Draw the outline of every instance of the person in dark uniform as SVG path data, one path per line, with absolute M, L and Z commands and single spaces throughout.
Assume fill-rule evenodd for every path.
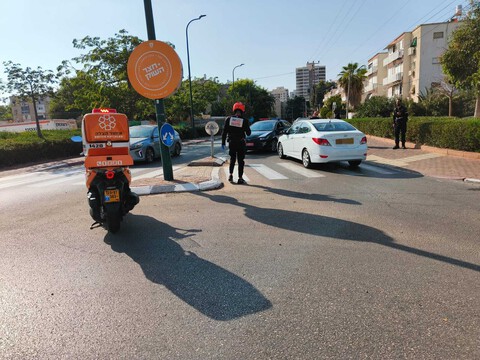
M 233 105 L 233 116 L 230 116 L 225 119 L 222 136 L 222 149 L 225 150 L 225 143 L 228 138 L 230 159 L 229 170 L 229 181 L 233 183 L 233 173 L 236 161 L 238 158 L 238 184 L 245 184 L 245 180 L 243 178 L 244 166 L 245 162 L 244 161 L 246 150 L 246 144 L 245 137 L 251 134 L 249 122 L 243 118 L 245 111 L 245 104 L 238 102 Z
M 401 137 L 402 147 L 404 149 L 406 149 L 405 143 L 406 141 L 406 134 L 408 117 L 408 113 L 406 107 L 402 103 L 401 99 L 397 99 L 393 115 L 393 122 L 395 141 L 395 145 L 392 149 L 399 149 L 399 143 Z

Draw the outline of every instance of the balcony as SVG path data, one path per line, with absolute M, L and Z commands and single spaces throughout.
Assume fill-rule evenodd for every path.
M 402 81 L 403 77 L 403 73 L 397 73 L 383 79 L 383 85 L 386 85 L 394 83 L 400 81 Z
M 410 47 L 407 52 L 409 56 L 417 55 L 416 54 L 416 47 Z
M 369 68 L 368 67 L 366 74 L 367 77 L 370 76 L 378 71 L 378 66 L 373 66 Z
M 403 58 L 404 54 L 404 50 L 398 50 L 388 55 L 388 57 L 383 60 L 383 66 L 386 66 L 392 62 L 398 59 Z
M 364 89 L 364 93 L 372 92 L 372 91 L 376 90 L 377 86 L 378 85 L 374 83 L 370 83 L 366 85 L 365 85 Z

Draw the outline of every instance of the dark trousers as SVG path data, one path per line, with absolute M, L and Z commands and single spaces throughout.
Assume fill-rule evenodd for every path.
M 395 141 L 395 145 L 398 146 L 400 138 L 401 138 L 402 146 L 405 146 L 406 138 L 407 123 L 404 121 L 397 121 L 395 124 L 394 129 Z
M 246 145 L 245 141 L 235 142 L 231 141 L 229 144 L 229 149 L 230 161 L 229 168 L 230 174 L 233 174 L 234 169 L 236 161 L 238 160 L 238 175 L 241 179 L 243 175 L 245 162 L 244 162 L 246 150 Z

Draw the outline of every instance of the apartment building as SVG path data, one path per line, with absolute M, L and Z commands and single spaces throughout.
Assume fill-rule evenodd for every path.
M 383 62 L 383 66 L 386 70 L 386 74 L 383 79 L 382 83 L 386 91 L 386 96 L 408 98 L 418 101 L 419 95 L 432 87 L 440 85 L 444 78 L 440 60 L 442 54 L 448 46 L 448 40 L 454 30 L 458 27 L 459 23 L 455 21 L 439 23 L 425 24 L 417 26 L 413 31 L 403 33 L 386 46 L 387 55 Z
M 35 121 L 35 111 L 32 102 L 28 101 L 23 101 L 19 98 L 13 95 L 10 99 L 10 105 L 12 109 L 13 119 L 14 122 L 26 122 Z M 36 102 L 37 115 L 39 120 L 43 120 L 47 119 L 48 115 L 50 100 L 49 96 L 41 99 Z
M 319 65 L 314 62 L 307 62 L 305 67 L 296 68 L 296 96 L 301 96 L 306 99 L 310 99 L 310 95 L 313 91 L 314 87 L 321 81 L 326 81 L 326 66 Z
M 278 88 L 272 90 L 270 93 L 275 99 L 274 110 L 277 116 L 281 118 L 285 118 L 285 112 L 286 104 L 289 98 L 289 90 L 283 87 L 276 87 Z
M 407 51 L 408 72 L 406 74 L 406 90 L 409 92 L 407 97 L 411 97 L 414 101 L 418 101 L 419 95 L 432 87 L 439 86 L 444 80 L 444 75 L 440 61 L 440 57 L 444 53 L 448 46 L 448 42 L 454 30 L 459 26 L 459 22 L 445 22 L 447 23 L 430 24 L 420 25 L 412 31 L 412 39 Z
M 362 101 L 374 96 L 386 96 L 387 92 L 385 87 L 383 84 L 383 80 L 387 75 L 387 69 L 383 66 L 383 62 L 389 53 L 383 52 L 378 53 L 368 60 L 366 78 L 364 85 L 364 90 L 362 98 Z

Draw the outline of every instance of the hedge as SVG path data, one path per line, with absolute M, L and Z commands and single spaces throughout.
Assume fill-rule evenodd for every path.
M 80 130 L 46 130 L 42 131 L 45 140 L 39 138 L 35 132 L 24 132 L 20 133 L 0 132 L 0 168 L 4 168 L 27 163 L 35 163 L 78 156 L 82 151 L 82 144 L 74 142 L 70 140 L 71 136 L 80 135 Z
M 456 150 L 474 152 L 480 152 L 480 119 L 476 118 L 463 119 L 443 117 L 411 117 L 408 122 L 406 135 L 407 141 L 419 144 L 442 148 L 446 148 Z M 347 120 L 354 126 L 366 134 L 386 138 L 394 138 L 392 118 L 356 118 Z

